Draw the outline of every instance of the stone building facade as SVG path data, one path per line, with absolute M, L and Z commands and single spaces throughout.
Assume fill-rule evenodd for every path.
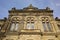
M 19 9 L 13 8 L 7 12 L 9 12 L 8 18 L 0 19 L 0 40 L 60 40 L 60 19 L 58 17 L 54 18 L 53 15 L 53 10 L 52 10 L 48 7 L 47 7 L 44 9 L 39 9 L 36 7 L 32 6 L 32 4 L 29 5 L 29 6 L 22 9 Z

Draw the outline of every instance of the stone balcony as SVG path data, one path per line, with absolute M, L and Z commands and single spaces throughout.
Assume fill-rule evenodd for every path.
M 9 35 L 13 35 L 24 34 L 40 34 L 41 32 L 41 30 L 39 29 L 22 29 L 19 31 L 10 31 L 7 33 L 5 33 Z

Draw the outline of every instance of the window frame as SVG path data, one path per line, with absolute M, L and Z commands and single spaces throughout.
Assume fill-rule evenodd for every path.
M 29 22 L 30 27 L 29 28 L 27 27 L 26 29 L 33 29 L 35 28 L 31 26 L 34 24 L 34 17 L 27 17 L 27 20 L 26 27 Z
M 17 29 L 18 30 L 14 30 L 16 29 L 16 25 L 17 23 L 20 24 L 17 22 L 11 22 L 10 27 L 10 31 L 17 31 L 18 31 L 19 25 Z M 12 23 L 14 23 L 14 28 L 11 30 L 11 29 L 12 25 L 11 27 Z
M 42 25 L 44 21 L 46 25 L 44 26 L 46 27 L 43 26 L 45 32 L 46 32 L 45 29 L 46 29 L 48 33 L 48 31 L 51 32 L 52 30 L 52 28 L 50 22 L 49 17 L 44 17 L 40 18 L 42 19 Z M 49 23 L 50 26 L 49 27 L 47 23 Z

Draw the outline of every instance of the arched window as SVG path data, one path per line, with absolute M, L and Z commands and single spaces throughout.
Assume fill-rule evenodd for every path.
M 47 17 L 42 17 L 42 21 L 43 27 L 45 32 L 50 31 L 52 31 L 50 21 L 49 23 L 49 18 Z
M 17 31 L 19 26 L 19 23 L 14 23 L 16 22 L 12 23 L 11 22 L 11 26 L 10 30 L 13 31 Z
M 11 24 L 10 30 L 13 31 L 18 31 L 19 24 L 20 18 L 18 17 L 13 17 L 11 20 L 12 23 Z
M 34 18 L 32 17 L 28 17 L 27 20 L 27 29 L 34 29 Z

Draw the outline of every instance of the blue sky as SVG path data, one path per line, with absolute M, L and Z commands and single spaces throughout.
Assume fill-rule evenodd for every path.
M 54 10 L 54 17 L 59 17 L 60 19 L 60 0 L 0 0 L 0 19 L 3 19 L 4 17 L 8 17 L 8 13 L 9 15 L 8 10 L 10 10 L 12 7 L 16 7 L 17 9 L 21 9 L 28 6 L 29 4 L 33 4 L 32 5 L 39 8 L 39 9 L 44 8 L 48 7 L 47 6 Z

